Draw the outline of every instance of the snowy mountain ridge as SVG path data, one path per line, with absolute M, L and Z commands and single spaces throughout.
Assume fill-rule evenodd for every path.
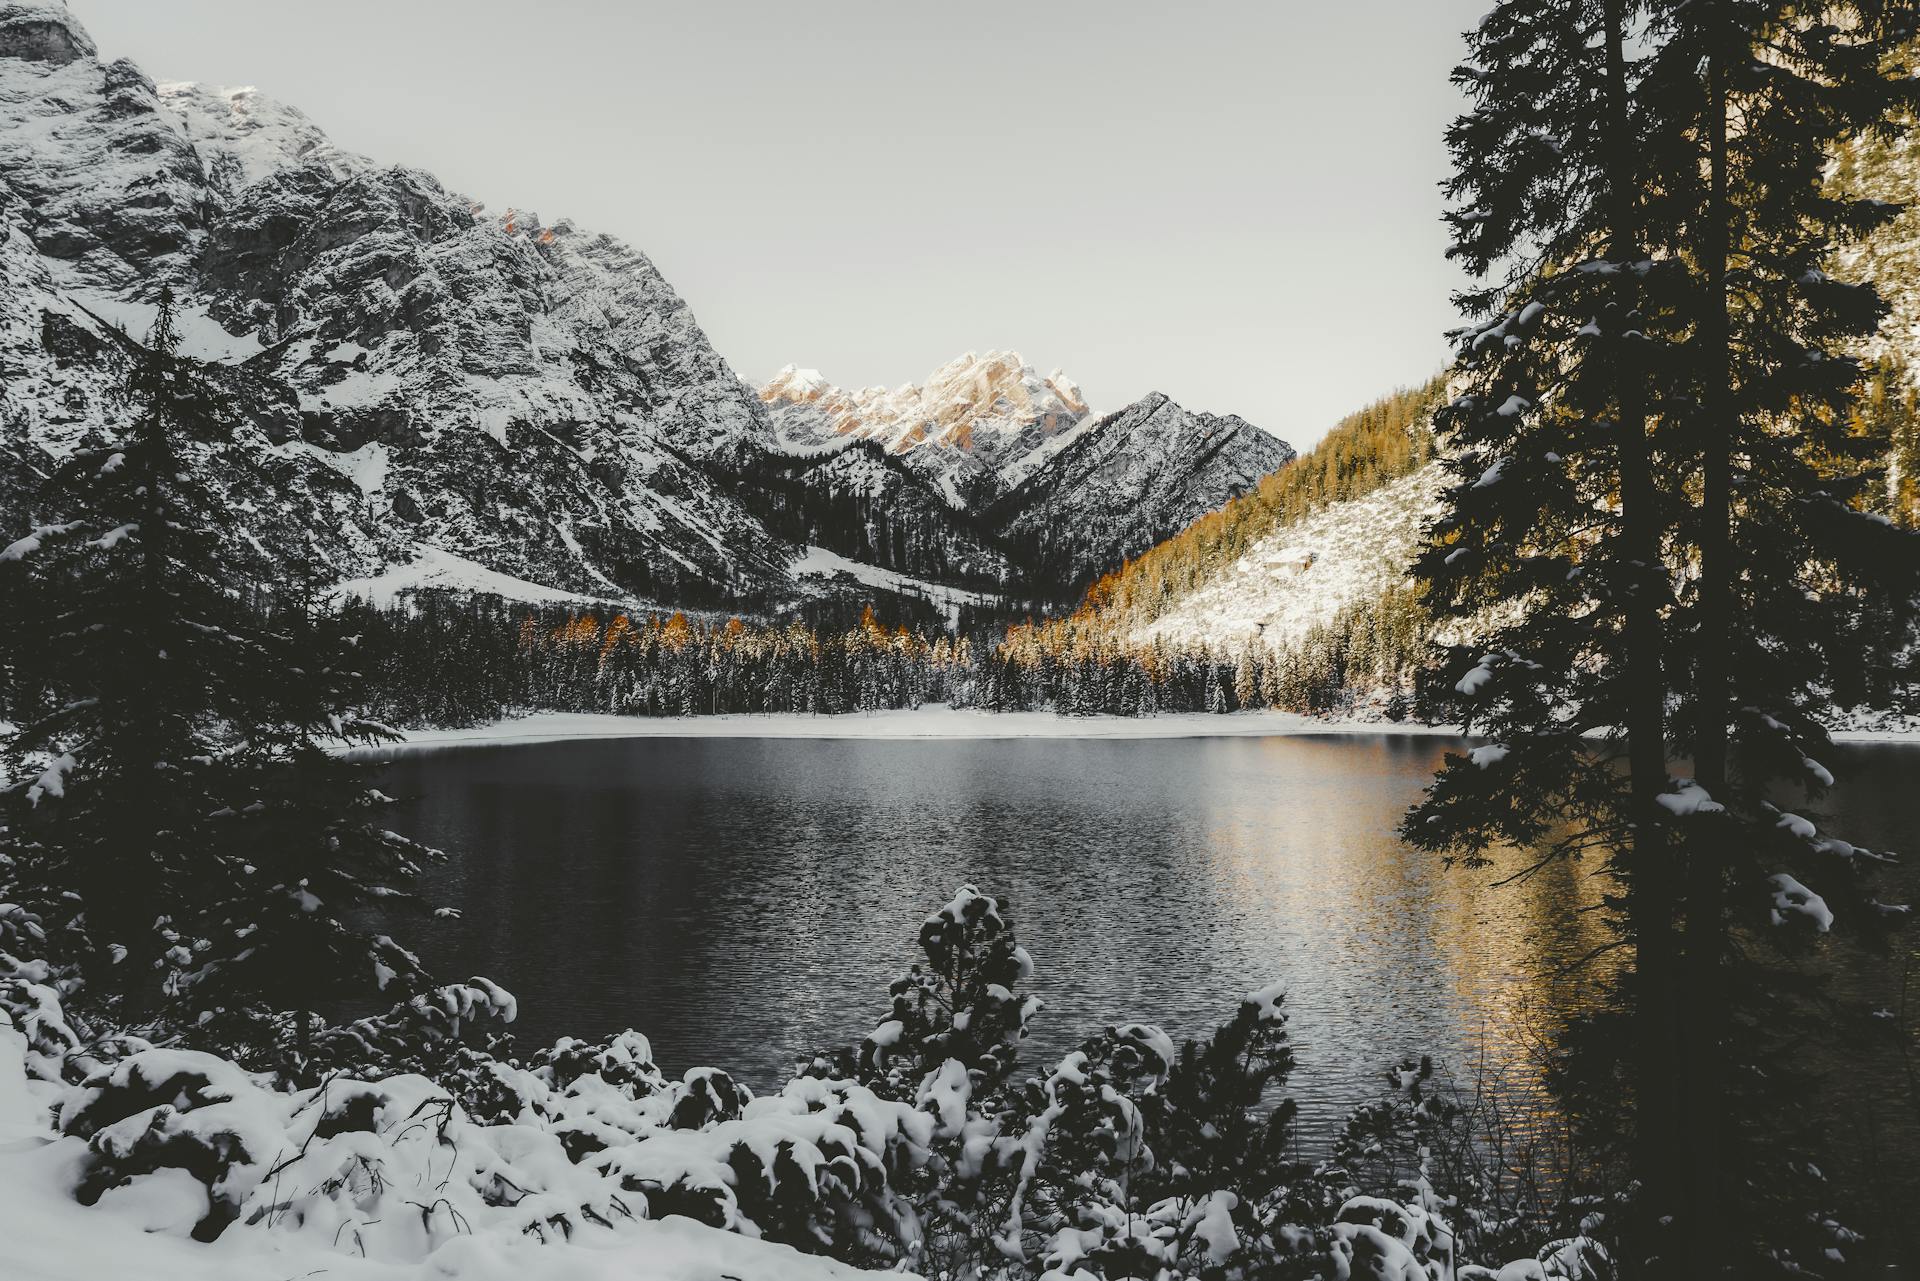
M 1291 446 L 1237 417 L 1190 412 L 1158 392 L 1113 413 L 1095 417 L 1079 387 L 1059 369 L 1042 377 L 1016 352 L 966 353 L 938 369 L 922 384 L 842 390 L 816 371 L 787 365 L 761 390 L 780 450 L 799 458 L 826 458 L 865 441 L 933 488 L 955 512 L 971 515 L 986 538 L 1032 580 L 1065 595 L 1237 496 L 1295 456 Z
M 1022 507 L 1045 508 L 1052 520 L 1112 521 L 1099 495 L 1068 492 L 1099 477 L 1061 465 L 1101 423 L 1065 374 L 1036 375 L 1015 352 L 972 353 L 903 388 L 845 391 L 796 369 L 757 392 L 739 380 L 650 260 L 616 239 L 522 209 L 491 210 L 418 169 L 383 164 L 338 146 L 307 115 L 254 89 L 155 80 L 128 60 L 107 61 L 61 0 L 0 0 L 0 506 L 14 525 L 30 514 L 39 480 L 76 449 L 121 425 L 124 374 L 167 288 L 175 295 L 181 353 L 202 361 L 230 407 L 231 438 L 189 450 L 247 520 L 234 556 L 262 578 L 300 562 L 337 581 L 526 583 L 523 593 L 781 613 L 810 598 L 868 596 L 884 583 L 934 583 L 923 599 L 963 593 L 1054 599 L 1143 539 L 1162 537 L 1285 458 L 1271 445 L 1217 444 L 1204 433 L 1126 440 L 1140 454 L 1114 473 L 1169 480 L 1121 530 L 1095 530 L 1043 571 L 1023 558 Z M 860 574 L 823 574 L 814 547 L 864 567 Z
M 338 180 L 376 166 L 368 157 L 339 148 L 299 110 L 267 97 L 252 86 L 228 87 L 189 82 L 159 82 L 155 89 L 165 105 L 177 115 L 186 134 L 201 155 L 213 185 L 230 198 L 248 186 L 301 164 L 323 165 Z
M 129 61 L 104 62 L 64 4 L 45 2 L 0 7 L 0 368 L 0 426 L 18 466 L 42 471 L 116 419 L 127 347 L 111 328 L 142 338 L 162 286 L 179 298 L 187 354 L 209 360 L 236 409 L 235 439 L 217 452 L 235 504 L 260 510 L 249 535 L 263 573 L 299 554 L 341 579 L 376 574 L 432 546 L 555 590 L 670 600 L 799 593 L 787 570 L 800 551 L 773 536 L 724 481 L 726 460 L 771 441 L 764 414 L 648 260 L 614 240 L 521 214 L 492 214 L 418 170 L 382 166 L 334 146 L 310 120 L 256 92 L 177 83 L 162 89 Z M 352 455 L 378 443 L 385 465 L 351 480 L 327 454 Z
M 1058 368 L 1042 378 L 1017 352 L 989 351 L 982 355 L 971 351 L 933 371 L 924 383 L 905 383 L 891 390 L 878 385 L 849 390 L 830 383 L 819 371 L 786 365 L 758 393 L 770 412 L 776 439 L 783 449 L 805 454 L 830 448 L 846 438 L 873 440 L 932 482 L 956 509 L 978 506 L 1003 493 L 1031 471 L 1039 451 L 1072 436 L 1092 419 L 1079 387 Z

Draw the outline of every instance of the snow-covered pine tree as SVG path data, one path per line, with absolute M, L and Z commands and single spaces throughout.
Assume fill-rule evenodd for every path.
M 384 896 L 366 870 L 373 865 L 403 881 L 418 850 L 381 835 L 378 854 L 364 847 L 366 787 L 349 782 L 351 767 L 325 757 L 323 738 L 371 738 L 378 730 L 347 715 L 348 670 L 340 637 L 303 623 L 304 642 L 271 624 L 261 603 L 238 590 L 221 551 L 223 525 L 235 518 L 196 472 L 188 455 L 230 431 L 222 398 L 192 361 L 176 353 L 173 300 L 164 291 L 146 346 L 129 341 L 128 426 L 117 438 L 91 441 L 65 462 L 38 496 L 48 521 L 0 550 L 0 573 L 19 628 L 22 663 L 50 709 L 20 726 L 4 743 L 9 823 L 28 854 L 15 875 L 52 906 L 66 901 L 92 998 L 121 1005 L 131 1017 L 189 1018 L 200 1009 L 193 988 L 210 976 L 301 1003 L 317 985 L 302 966 L 339 959 L 341 940 L 355 933 L 329 916 L 302 925 L 304 935 L 324 918 L 334 944 L 318 952 L 293 945 L 279 913 L 350 905 L 356 884 L 363 900 Z M 417 969 L 401 948 L 360 940 L 379 960 L 358 970 L 372 981 L 379 965 L 409 977 Z
M 130 352 L 127 427 L 113 439 L 93 438 L 66 460 L 37 495 L 43 523 L 0 551 L 24 666 L 49 699 L 47 713 L 24 722 L 5 744 L 15 828 L 36 838 L 41 858 L 26 879 L 76 893 L 91 947 L 88 976 L 95 994 L 139 995 L 149 1005 L 162 971 L 192 958 L 174 921 L 208 856 L 208 815 L 225 804 L 224 735 L 254 731 L 257 689 L 244 691 L 229 676 L 253 666 L 257 642 L 243 621 L 246 611 L 222 574 L 212 526 L 222 509 L 178 457 L 184 439 L 216 432 L 220 409 L 175 356 L 172 299 L 163 295 L 147 348 Z
M 1499 841 L 1540 850 L 1542 859 L 1597 854 L 1628 887 L 1625 929 L 1636 951 L 1638 1144 L 1635 1159 L 1654 1204 L 1672 1202 L 1676 1106 L 1670 1067 L 1678 1034 L 1672 1003 L 1674 884 L 1658 796 L 1668 788 L 1660 611 L 1670 602 L 1660 530 L 1671 520 L 1654 485 L 1663 371 L 1646 331 L 1677 267 L 1649 256 L 1642 238 L 1646 115 L 1634 102 L 1643 70 L 1625 52 L 1641 33 L 1645 7 L 1627 0 L 1505 0 L 1469 35 L 1469 59 L 1454 75 L 1474 105 L 1450 128 L 1452 250 L 1479 283 L 1457 299 L 1472 324 L 1456 333 L 1458 395 L 1435 419 L 1453 449 L 1447 508 L 1417 566 L 1444 632 L 1477 636 L 1454 650 L 1442 694 L 1498 745 L 1452 759 L 1404 830 L 1415 844 L 1474 862 Z
M 1691 571 L 1673 618 L 1678 747 L 1696 762 L 1685 818 L 1688 1021 L 1685 1026 L 1687 1153 L 1696 1219 L 1716 1231 L 1694 1236 L 1696 1269 L 1736 1248 L 1763 1249 L 1795 1194 L 1774 1172 L 1801 1168 L 1776 1149 L 1784 1127 L 1739 1124 L 1773 1099 L 1739 1097 L 1773 1029 L 1783 1028 L 1778 990 L 1755 969 L 1741 934 L 1774 923 L 1828 929 L 1828 905 L 1797 879 L 1828 893 L 1857 926 L 1873 924 L 1873 904 L 1858 888 L 1863 853 L 1774 806 L 1782 784 L 1817 798 L 1834 780 L 1822 763 L 1836 675 L 1871 659 L 1862 616 L 1889 608 L 1910 629 L 1920 578 L 1920 538 L 1867 513 L 1890 442 L 1870 435 L 1856 412 L 1864 371 L 1850 353 L 1877 328 L 1884 310 L 1872 284 L 1848 285 L 1826 274 L 1838 250 L 1899 214 L 1896 206 L 1837 197 L 1826 180 L 1838 144 L 1913 119 L 1915 6 L 1908 2 L 1804 3 L 1710 0 L 1663 6 L 1643 97 L 1661 126 L 1649 134 L 1659 174 L 1648 226 L 1688 273 L 1672 350 L 1685 381 L 1672 407 L 1677 473 L 1697 482 L 1697 501 L 1679 507 Z M 1750 1172 L 1737 1194 L 1726 1173 Z
M 431 986 L 425 968 L 409 948 L 367 925 L 369 912 L 435 914 L 412 888 L 416 877 L 440 853 L 386 828 L 379 819 L 391 800 L 375 789 L 370 773 L 378 767 L 336 755 L 328 745 L 392 742 L 398 735 L 360 713 L 354 638 L 308 594 L 270 620 L 281 665 L 273 707 L 254 737 L 231 752 L 233 804 L 215 812 L 218 858 L 192 888 L 190 909 L 208 942 L 178 982 L 184 1010 L 235 1051 L 271 1059 L 299 1080 L 305 1071 L 317 1008 L 345 999 L 378 996 L 384 1004 Z

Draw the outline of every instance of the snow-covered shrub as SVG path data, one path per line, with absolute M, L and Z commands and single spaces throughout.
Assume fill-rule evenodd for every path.
M 1160 1159 L 1154 1182 L 1168 1195 L 1195 1196 L 1215 1187 L 1232 1186 L 1247 1199 L 1262 1199 L 1279 1191 L 1295 1172 L 1287 1153 L 1296 1108 L 1292 1099 L 1283 1097 L 1259 1115 L 1271 1089 L 1283 1084 L 1296 1064 L 1281 1009 L 1284 997 L 1276 986 L 1249 993 L 1232 1019 L 1202 1045 L 1189 1041 L 1183 1048 L 1164 1088 L 1155 1093 L 1149 1114 Z
M 83 1040 L 67 1022 L 62 1006 L 59 980 L 53 968 L 45 961 L 23 962 L 0 950 L 0 1018 L 24 1035 L 30 1075 L 57 1080 L 67 1058 L 79 1052 Z
M 1032 976 L 1031 956 L 1017 943 L 1009 905 L 966 884 L 947 904 L 924 919 L 918 941 L 927 959 L 891 984 L 889 1016 L 863 1040 L 856 1063 L 863 1079 L 900 1083 L 912 1080 L 950 1060 L 961 1064 L 975 1085 L 1000 1082 L 1013 1069 L 1030 1020 L 1041 1006 L 1037 997 L 1016 995 L 1015 989 Z
M 512 1048 L 506 1026 L 517 1018 L 517 1004 L 512 995 L 482 976 L 463 983 L 445 985 L 402 1001 L 385 1012 L 326 1029 L 313 1036 L 309 1055 L 298 1061 L 297 1082 L 308 1085 L 326 1075 L 342 1073 L 372 1079 L 409 1072 L 429 1077 L 450 1088 L 470 1112 L 492 1118 L 505 1115 L 510 1103 L 501 1096 L 499 1078 L 492 1065 Z
M 927 967 L 891 996 L 887 1031 L 855 1053 L 823 1057 L 777 1092 L 758 1096 L 722 1071 L 700 1067 L 669 1081 L 638 1032 L 595 1043 L 566 1039 L 516 1062 L 495 1034 L 515 1013 L 512 996 L 481 980 L 440 990 L 313 1038 L 327 1075 L 310 1085 L 208 1053 L 121 1041 L 108 1054 L 69 1027 L 55 973 L 18 962 L 0 983 L 0 1025 L 27 1030 L 24 1064 L 51 1110 L 64 1186 L 82 1203 L 120 1209 L 149 1229 L 202 1239 L 268 1231 L 303 1239 L 311 1248 L 400 1262 L 425 1260 L 457 1239 L 561 1241 L 673 1216 L 861 1265 L 1006 1281 L 1354 1278 L 1437 1281 L 1519 1277 L 1606 1281 L 1605 1253 L 1587 1237 L 1567 1238 L 1502 1271 L 1455 1271 L 1454 1202 L 1417 1177 L 1393 1188 L 1357 1186 L 1358 1161 L 1305 1168 L 1287 1151 L 1292 1105 L 1271 1097 L 1293 1066 L 1278 987 L 1251 992 L 1219 1032 L 1181 1049 L 1150 1024 L 1117 1024 L 1088 1039 L 1040 1078 L 1015 1080 L 1016 1051 L 1037 1003 L 1014 989 L 1031 975 L 1006 904 L 966 889 L 922 928 Z M 1405 1130 L 1414 1112 L 1381 1112 L 1352 1133 Z M 1423 1073 L 1410 1067 L 1402 1091 L 1418 1096 Z

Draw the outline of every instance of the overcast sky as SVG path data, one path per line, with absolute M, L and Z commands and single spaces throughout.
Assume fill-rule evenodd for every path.
M 1447 169 L 1441 131 L 1460 103 L 1445 78 L 1485 0 L 1268 0 L 1178 4 L 883 0 L 821 4 L 679 0 L 675 4 L 467 0 L 69 0 L 106 57 L 130 56 L 156 78 L 252 85 L 305 111 L 339 143 L 383 161 L 419 165 L 470 197 L 617 234 L 653 257 L 738 373 L 758 383 L 790 361 L 850 386 L 915 380 L 964 350 L 1014 348 L 1042 372 L 1063 367 L 1105 411 L 1157 388 L 1191 408 L 1236 413 L 1302 444 L 1347 411 L 1441 367 L 1456 274 L 1445 260 L 1437 184 Z

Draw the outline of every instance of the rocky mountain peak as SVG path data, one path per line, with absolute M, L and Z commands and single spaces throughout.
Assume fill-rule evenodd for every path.
M 1024 562 L 1065 581 L 1086 578 L 1089 568 L 1112 565 L 1142 552 L 1257 484 L 1261 478 L 1296 457 L 1290 445 L 1236 416 L 1188 411 L 1166 394 L 1157 392 L 1090 423 L 1060 448 L 1047 452 L 987 514 Z
M 878 440 L 896 453 L 924 445 L 962 449 L 991 448 L 994 439 L 1036 428 L 1046 435 L 1071 427 L 1089 412 L 1079 386 L 1059 370 L 1040 377 L 1018 352 L 993 350 L 984 353 L 968 352 L 933 371 L 923 383 L 904 383 L 892 389 L 877 385 L 848 390 L 830 383 L 818 370 L 786 365 L 760 391 L 761 400 L 776 409 L 786 405 L 813 405 L 831 418 L 827 423 L 795 421 L 794 425 L 815 434 L 822 424 L 835 434 Z
M 97 50 L 91 38 L 61 0 L 40 0 L 33 2 L 0 4 L 0 58 L 14 58 L 62 66 L 80 59 L 95 57 Z
M 335 181 L 373 165 L 369 159 L 336 146 L 305 114 L 250 87 L 228 87 L 189 82 L 162 82 L 156 86 L 161 101 L 179 120 L 182 128 L 207 165 L 209 180 L 223 197 L 230 199 L 254 183 L 297 165 L 312 164 L 322 166 Z
M 1026 473 L 1035 454 L 1087 423 L 1091 413 L 1079 386 L 1058 369 L 1042 377 L 1017 351 L 991 350 L 964 354 L 934 370 L 924 382 L 845 389 L 830 382 L 817 370 L 786 366 L 760 390 L 760 398 L 771 411 L 776 439 L 791 452 L 814 452 L 843 439 L 870 440 L 907 460 L 941 488 L 955 506 L 978 505 L 997 496 Z

